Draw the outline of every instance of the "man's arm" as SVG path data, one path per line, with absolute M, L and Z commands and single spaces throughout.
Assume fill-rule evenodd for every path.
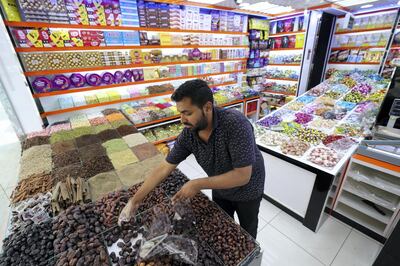
M 137 209 L 145 197 L 159 184 L 175 169 L 177 165 L 169 163 L 164 160 L 159 166 L 150 173 L 141 186 L 132 198 L 128 202 L 119 215 L 118 223 L 120 226 L 122 221 L 128 221 L 135 213 Z
M 173 197 L 172 201 L 175 202 L 189 198 L 194 197 L 200 190 L 205 189 L 228 189 L 245 185 L 250 181 L 252 170 L 252 165 L 244 167 L 236 168 L 223 174 L 211 177 L 200 178 L 198 179 L 192 180 L 186 183 L 177 194 Z
M 139 189 L 131 199 L 134 203 L 141 203 L 146 196 L 159 184 L 177 167 L 177 165 L 171 164 L 164 160 L 158 167 L 153 170 L 145 180 L 141 187 Z

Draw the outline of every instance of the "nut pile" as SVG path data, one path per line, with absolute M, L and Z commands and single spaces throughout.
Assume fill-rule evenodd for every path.
M 80 243 L 84 243 L 86 246 L 91 244 L 94 237 L 104 231 L 105 227 L 103 224 L 103 218 L 95 208 L 94 203 L 89 203 L 84 205 L 72 206 L 62 212 L 56 217 L 52 228 L 56 237 L 54 241 L 54 250 L 56 255 L 69 250 L 70 248 L 75 247 Z
M 302 156 L 310 147 L 311 146 L 307 143 L 296 139 L 291 139 L 290 141 L 286 141 L 282 143 L 280 147 L 282 152 L 285 154 L 287 154 L 297 156 Z
M 15 265 L 41 265 L 45 266 L 51 264 L 49 261 L 54 255 L 53 243 L 54 237 L 52 230 L 52 221 L 49 220 L 40 224 L 35 224 L 32 222 L 25 227 L 18 230 L 4 239 L 3 244 L 3 252 L 0 256 L 0 265 L 8 266 Z
M 334 150 L 326 148 L 321 147 L 317 147 L 312 150 L 308 158 L 313 163 L 327 167 L 332 167 L 336 165 L 339 161 L 340 159 L 338 155 Z

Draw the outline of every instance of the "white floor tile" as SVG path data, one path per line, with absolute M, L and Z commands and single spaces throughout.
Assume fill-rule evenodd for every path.
M 327 265 L 331 264 L 351 230 L 350 228 L 329 217 L 327 217 L 319 229 L 316 233 L 307 228 L 300 222 L 284 212 L 281 212 L 277 217 L 272 220 L 270 224 L 275 228 L 304 249 L 309 253 L 322 262 Z
M 372 265 L 378 254 L 381 249 L 382 245 L 378 242 L 370 238 L 355 230 L 352 230 L 349 236 L 342 247 L 335 259 L 331 265 L 334 266 L 344 266 L 342 265 L 351 266 L 368 266 Z
M 19 142 L 4 145 L 0 145 L 0 168 L 2 171 L 2 175 L 0 179 L 0 183 L 5 189 L 11 187 L 15 186 L 17 184 L 19 168 L 19 162 L 20 158 L 21 150 Z
M 281 212 L 281 209 L 280 209 L 266 200 L 262 198 L 260 206 L 259 215 L 261 217 L 268 223 Z
M 203 177 L 205 177 L 200 173 L 198 171 L 185 161 L 183 161 L 178 165 L 178 169 L 182 171 L 189 179 L 193 179 Z
M 10 213 L 9 200 L 6 196 L 2 190 L 0 190 L 0 203 L 1 201 L 0 208 L 0 251 L 2 248 L 2 240 L 4 239 L 8 224 L 8 220 Z
M 284 235 L 268 224 L 258 233 L 257 239 L 263 251 L 262 265 L 269 266 L 322 266 L 324 265 L 293 242 Z

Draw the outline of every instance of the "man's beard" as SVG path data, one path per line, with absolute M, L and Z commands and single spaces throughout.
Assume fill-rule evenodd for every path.
M 194 132 L 197 132 L 206 129 L 208 125 L 208 122 L 206 117 L 204 111 L 202 111 L 202 116 L 199 122 L 195 125 L 193 125 L 189 123 L 184 123 L 184 125 L 191 126 L 192 126 L 191 130 Z

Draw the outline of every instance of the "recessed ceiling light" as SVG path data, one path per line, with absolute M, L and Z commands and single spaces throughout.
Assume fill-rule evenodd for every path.
M 261 11 L 267 13 L 272 14 L 276 14 L 289 12 L 294 10 L 296 10 L 289 6 L 280 6 L 278 7 L 273 8 L 264 10 Z
M 368 5 L 364 5 L 359 8 L 363 9 L 373 7 L 373 5 L 371 4 L 366 4 Z
M 267 3 L 269 2 L 263 1 L 265 2 L 260 2 L 243 7 L 240 8 L 253 11 L 259 11 L 264 10 L 270 8 L 278 7 L 278 5 Z

